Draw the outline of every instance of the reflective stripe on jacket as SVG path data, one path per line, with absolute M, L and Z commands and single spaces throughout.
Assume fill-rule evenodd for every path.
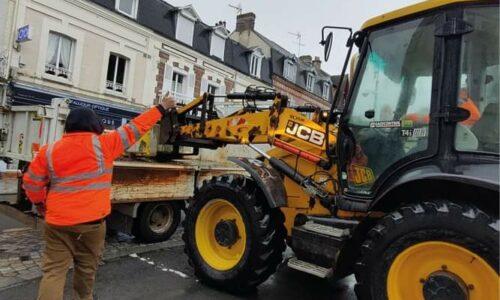
M 125 150 L 136 142 L 140 137 L 154 126 L 162 116 L 158 108 L 152 108 L 116 130 L 99 135 L 89 132 L 78 132 L 65 134 L 62 139 L 50 145 L 44 145 L 37 154 L 23 178 L 23 186 L 29 199 L 36 204 L 46 202 L 47 209 L 45 219 L 47 223 L 55 225 L 74 225 L 100 219 L 108 215 L 111 209 L 110 197 L 113 161 L 119 157 Z

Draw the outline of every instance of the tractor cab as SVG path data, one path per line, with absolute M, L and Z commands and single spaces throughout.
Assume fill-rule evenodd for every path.
M 463 1 L 454 1 L 458 3 L 412 16 L 398 17 L 397 11 L 382 18 L 370 20 L 364 26 L 362 30 L 351 37 L 351 47 L 358 46 L 359 58 L 349 95 L 339 119 L 339 137 L 337 145 L 337 155 L 343 194 L 348 198 L 359 200 L 364 207 L 372 206 L 371 202 L 393 186 L 432 174 L 436 176 L 471 176 L 478 182 L 498 181 L 499 123 L 499 51 L 499 18 L 496 4 L 462 5 Z M 325 49 L 325 54 L 329 54 L 330 49 Z

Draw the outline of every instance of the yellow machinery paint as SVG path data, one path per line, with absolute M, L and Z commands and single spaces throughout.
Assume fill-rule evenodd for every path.
M 426 1 L 423 1 L 416 4 L 412 5 L 396 10 L 377 16 L 366 21 L 362 26 L 363 31 L 372 27 L 378 26 L 383 24 L 394 20 L 407 18 L 415 14 L 421 13 L 435 9 L 454 4 L 479 2 L 481 1 L 461 0 L 430 0 Z
M 398 300 L 413 299 L 417 300 L 424 299 L 422 292 L 422 285 L 428 278 L 434 274 L 438 274 L 455 278 L 459 282 L 461 287 L 468 295 L 468 299 L 472 300 L 493 299 L 499 299 L 499 278 L 495 270 L 485 261 L 481 257 L 470 251 L 460 246 L 444 242 L 430 241 L 417 244 L 408 248 L 399 254 L 391 265 L 387 279 L 387 287 L 389 300 Z
M 240 214 L 233 204 L 223 199 L 215 199 L 210 202 L 204 207 L 200 213 L 196 223 L 196 242 L 199 248 L 200 253 L 209 266 L 217 270 L 224 271 L 235 267 L 243 256 L 246 244 L 246 230 Z M 218 244 L 215 238 L 214 233 L 217 223 L 220 219 L 231 220 L 235 220 L 239 235 L 237 242 L 231 247 L 224 247 Z
M 336 147 L 338 128 L 332 125 L 326 134 L 328 112 L 317 110 L 309 116 L 287 105 L 287 96 L 272 92 L 274 98 L 258 98 L 255 89 L 230 99 L 273 100 L 269 108 L 259 110 L 257 106 L 238 111 L 224 118 L 209 118 L 176 127 L 179 140 L 207 145 L 214 148 L 230 144 L 246 144 L 261 154 L 256 165 L 245 162 L 254 186 L 242 198 L 253 204 L 243 209 L 235 207 L 232 197 L 223 198 L 229 190 L 239 197 L 246 184 L 244 180 L 237 181 L 224 177 L 215 178 L 203 187 L 224 190 L 212 198 L 199 196 L 205 206 L 195 207 L 191 220 L 196 220 L 195 230 L 187 233 L 195 236 L 195 244 L 186 247 L 189 257 L 198 259 L 197 271 L 202 272 L 205 279 L 219 287 L 237 280 L 243 288 L 257 286 L 272 273 L 281 261 L 273 260 L 271 269 L 266 258 L 275 254 L 268 243 L 272 236 L 257 240 L 257 248 L 248 240 L 257 235 L 248 223 L 257 227 L 271 219 L 272 211 L 277 212 L 274 222 L 279 224 L 273 228 L 273 235 L 282 234 L 276 251 L 283 251 L 285 238 L 302 264 L 287 263 L 299 270 L 325 278 L 338 266 L 345 267 L 343 259 L 349 257 L 347 264 L 351 268 L 355 265 L 374 271 L 388 252 L 395 256 L 383 262 L 384 274 L 383 283 L 360 273 L 355 274 L 365 280 L 362 293 L 366 299 L 423 299 L 425 293 L 434 290 L 422 288 L 435 276 L 448 277 L 467 299 L 498 299 L 498 275 L 487 256 L 468 244 L 462 246 L 440 237 L 415 242 L 415 236 L 408 244 L 397 245 L 396 241 L 413 234 L 420 221 L 433 222 L 433 227 L 418 230 L 440 230 L 443 225 L 440 218 L 449 217 L 451 221 L 459 222 L 468 215 L 480 229 L 491 227 L 499 220 L 479 210 L 475 211 L 466 205 L 461 206 L 456 202 L 439 199 L 418 199 L 419 203 L 412 203 L 412 193 L 397 199 L 388 197 L 385 207 L 370 206 L 372 201 L 380 200 L 364 190 L 356 195 L 352 186 L 375 182 L 375 173 L 362 159 L 342 169 L 342 180 L 353 185 L 343 185 L 345 190 L 339 191 L 336 162 L 349 163 L 340 159 L 342 149 L 327 151 Z M 429 0 L 370 19 L 363 25 L 362 32 L 354 34 L 350 44 L 367 44 L 365 38 L 370 38 L 370 32 L 393 21 L 413 20 L 415 15 L 455 5 L 484 3 L 480 1 L 454 0 Z M 235 222 L 233 229 L 242 237 L 229 247 L 216 244 L 215 227 L 229 220 Z M 179 116 L 200 106 L 207 112 L 214 95 L 204 94 L 176 111 Z M 282 186 L 286 193 L 278 193 L 285 201 L 276 205 L 265 192 L 268 185 Z M 326 259 L 335 262 L 329 265 L 313 256 L 324 255 L 309 245 L 310 240 L 318 248 L 337 251 L 334 258 L 325 255 Z M 265 219 L 247 218 L 250 213 L 261 214 L 265 209 L 258 203 L 263 197 L 269 213 Z M 265 250 L 260 261 L 245 258 L 247 249 L 254 251 Z M 399 235 L 403 218 L 410 219 L 405 233 L 395 237 L 388 235 L 387 230 Z M 253 146 L 259 144 L 276 146 L 265 153 Z M 362 66 L 368 57 L 362 52 L 360 57 L 352 60 Z M 204 271 L 206 265 L 219 272 L 215 277 Z M 261 184 L 262 175 L 274 177 L 274 181 Z M 263 269 L 262 273 L 256 275 L 251 269 L 256 266 Z M 374 257 L 364 260 L 365 252 L 371 252 Z M 351 81 L 355 84 L 360 75 L 354 74 Z M 249 269 L 237 275 L 246 263 Z M 391 192 L 390 188 L 383 186 L 380 190 Z M 383 192 L 378 191 L 377 197 L 386 197 Z M 375 286 L 383 288 L 374 295 Z M 265 169 L 266 174 L 251 171 Z M 314 193 L 316 187 L 325 194 Z M 381 242 L 377 239 L 384 236 L 388 239 Z M 364 205 L 370 203 L 359 210 L 356 205 Z M 314 266 L 324 267 L 319 272 Z M 481 238 L 472 234 L 472 240 Z M 357 151 L 347 146 L 348 151 Z M 304 179 L 313 185 L 307 186 Z M 345 206 L 337 205 L 341 200 Z M 400 119 L 388 121 L 397 123 Z M 388 180 L 382 184 L 391 185 Z M 280 161 L 281 166 L 272 161 Z
M 291 108 L 281 106 L 281 98 L 276 98 L 270 111 L 247 113 L 242 110 L 226 118 L 207 121 L 204 130 L 200 130 L 200 123 L 189 126 L 181 126 L 180 135 L 194 138 L 215 140 L 229 144 L 273 144 L 274 139 L 279 139 L 302 150 L 306 151 L 321 157 L 326 157 L 324 143 L 320 145 L 305 141 L 287 133 L 287 124 L 290 120 L 319 132 L 325 132 L 325 123 L 313 120 L 319 120 L 320 110 L 309 118 L 303 114 Z M 326 216 L 331 215 L 330 211 L 318 202 L 311 204 L 309 195 L 295 182 L 285 176 L 284 183 L 288 196 L 288 206 L 282 209 L 286 219 L 285 227 L 290 235 L 296 214 Z M 332 181 L 337 178 L 335 166 L 326 171 L 317 165 L 282 149 L 275 147 L 268 151 L 269 155 L 280 159 L 289 165 L 294 166 L 299 173 L 309 176 L 319 172 L 327 172 L 331 177 L 326 178 L 324 174 L 312 176 L 315 181 L 322 181 L 332 178 L 324 184 L 325 189 L 334 194 L 336 193 Z M 178 115 L 188 109 L 201 104 L 204 96 L 200 96 L 191 103 L 179 109 Z M 329 139 L 330 145 L 336 145 L 336 132 L 332 129 Z M 273 126 L 273 118 L 278 121 Z

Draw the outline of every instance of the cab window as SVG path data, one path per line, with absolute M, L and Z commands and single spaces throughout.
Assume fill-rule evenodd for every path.
M 430 16 L 375 31 L 369 34 L 367 50 L 354 91 L 347 117 L 347 128 L 355 144 L 354 155 L 347 165 L 347 179 L 349 190 L 359 192 L 368 192 L 379 176 L 398 161 L 413 154 L 426 151 L 428 147 L 429 123 L 433 77 L 435 16 Z
M 455 148 L 460 151 L 499 153 L 499 147 L 499 71 L 499 14 L 497 8 L 488 7 L 465 8 L 464 19 L 473 26 L 473 31 L 463 36 L 461 48 L 461 61 L 460 84 L 458 94 L 457 105 L 469 112 L 469 118 L 457 124 L 455 134 Z

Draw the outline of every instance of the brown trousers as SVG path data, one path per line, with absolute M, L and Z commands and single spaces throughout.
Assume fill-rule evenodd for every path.
M 42 268 L 43 276 L 40 285 L 38 297 L 39 300 L 58 300 L 63 298 L 66 275 L 72 261 L 74 265 L 73 284 L 73 299 L 93 299 L 93 288 L 98 264 L 103 251 L 106 231 L 106 226 L 104 222 L 97 224 L 86 224 L 70 226 L 63 226 L 45 225 L 44 234 L 45 247 L 42 259 Z

